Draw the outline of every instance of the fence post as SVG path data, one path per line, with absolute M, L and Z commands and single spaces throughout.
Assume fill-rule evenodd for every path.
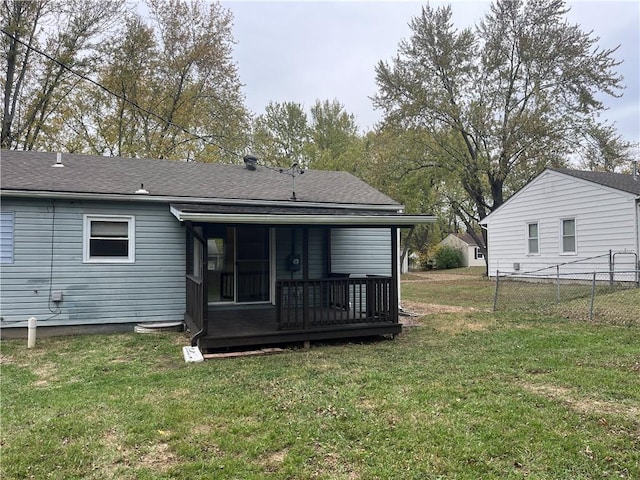
M 560 265 L 556 265 L 556 291 L 557 303 L 560 303 Z
M 609 285 L 612 286 L 614 282 L 614 258 L 612 252 L 612 250 L 609 250 Z
M 593 272 L 592 285 L 590 304 L 589 319 L 591 321 L 593 321 L 593 312 L 595 296 L 596 284 L 596 272 Z

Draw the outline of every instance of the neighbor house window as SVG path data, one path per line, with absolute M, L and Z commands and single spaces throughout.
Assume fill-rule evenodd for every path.
M 83 261 L 89 263 L 133 263 L 135 259 L 135 221 L 133 216 L 84 215 Z
M 13 263 L 14 259 L 13 257 L 14 249 L 14 212 L 0 212 L 0 264 L 4 264 Z
M 483 259 L 484 257 L 484 256 L 479 248 L 480 247 L 474 247 L 474 259 L 478 260 L 479 259 Z
M 537 222 L 535 223 L 527 223 L 527 254 L 539 254 L 539 227 Z
M 562 253 L 576 253 L 576 224 L 575 219 L 565 219 L 561 221 Z

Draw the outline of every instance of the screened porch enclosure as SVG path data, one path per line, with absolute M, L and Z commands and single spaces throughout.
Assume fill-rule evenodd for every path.
M 192 343 L 206 349 L 247 345 L 260 345 L 300 341 L 399 333 L 398 306 L 397 229 L 392 227 L 352 228 L 325 226 L 290 226 L 187 224 L 187 305 L 185 321 L 193 334 Z

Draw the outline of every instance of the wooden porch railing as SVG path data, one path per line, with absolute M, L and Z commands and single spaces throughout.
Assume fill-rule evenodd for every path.
M 398 322 L 397 292 L 395 283 L 391 277 L 367 277 L 365 278 L 337 278 L 314 280 L 281 280 L 277 282 L 277 316 L 280 330 L 300 329 L 361 323 Z
M 203 300 L 203 293 L 202 279 L 199 279 L 190 275 L 187 275 L 186 280 L 186 313 L 198 329 L 202 329 L 204 323 Z

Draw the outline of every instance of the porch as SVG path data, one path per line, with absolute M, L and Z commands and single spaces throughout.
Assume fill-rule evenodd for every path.
M 364 336 L 393 335 L 400 333 L 402 327 L 398 322 L 397 289 L 392 277 L 372 276 L 355 278 L 343 277 L 314 280 L 277 280 L 275 304 L 264 304 L 236 306 L 208 306 L 206 313 L 197 311 L 197 306 L 204 304 L 197 297 L 202 291 L 195 278 L 187 278 L 187 304 L 192 307 L 185 316 L 185 321 L 195 336 L 198 345 L 204 350 L 228 347 L 275 344 L 302 341 Z M 194 320 L 201 316 L 206 324 L 200 325 Z

